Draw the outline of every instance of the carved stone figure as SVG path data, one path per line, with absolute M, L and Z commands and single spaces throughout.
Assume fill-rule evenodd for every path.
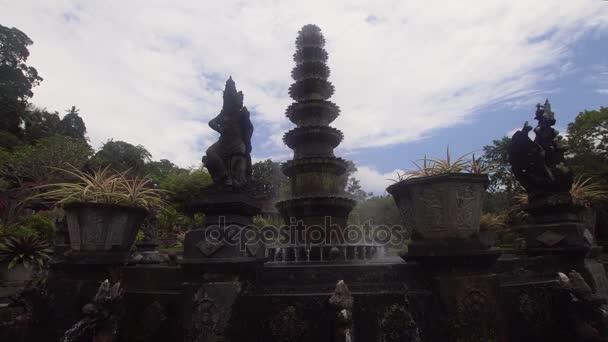
M 209 126 L 220 134 L 219 140 L 208 148 L 202 161 L 211 175 L 216 186 L 227 186 L 236 189 L 240 189 L 249 183 L 251 179 L 251 138 L 253 131 L 253 126 L 250 120 L 250 115 L 246 107 L 243 107 L 243 93 L 236 90 L 235 83 L 231 77 L 227 80 L 223 96 L 223 107 L 220 113 L 209 122 Z
M 571 328 L 577 341 L 606 341 L 608 338 L 608 306 L 606 300 L 594 292 L 584 279 L 581 274 L 573 270 L 566 275 L 563 273 L 558 273 L 558 280 L 563 293 L 562 299 L 559 303 L 563 314 L 567 315 L 568 321 L 572 324 Z
M 194 299 L 195 307 L 193 314 L 193 323 L 191 335 L 189 340 L 198 342 L 209 341 L 213 341 L 217 335 L 221 335 L 221 329 L 219 329 L 220 317 L 222 313 L 212 298 L 210 298 L 206 291 L 202 288 L 200 288 L 195 295 Z
M 334 292 L 328 301 L 335 311 L 335 341 L 346 342 L 354 342 L 353 333 L 353 320 L 352 313 L 354 302 L 354 300 L 346 284 L 342 279 L 337 284 Z
M 513 136 L 508 151 L 510 164 L 517 179 L 529 194 L 531 202 L 537 195 L 560 193 L 567 197 L 573 181 L 573 176 L 564 159 L 564 154 L 567 149 L 567 145 L 558 132 L 552 127 L 555 123 L 555 118 L 548 100 L 543 105 L 537 104 L 537 109 L 535 115 L 538 124 L 534 131 L 536 136 L 533 142 L 527 135 L 533 128 L 526 122 L 521 130 L 517 131 Z
M 97 292 L 91 303 L 86 304 L 82 309 L 83 318 L 66 331 L 60 341 L 64 342 L 107 341 L 111 341 L 117 336 L 119 324 L 124 307 L 123 304 L 123 292 L 119 282 L 111 286 L 109 281 L 105 280 L 99 287 Z

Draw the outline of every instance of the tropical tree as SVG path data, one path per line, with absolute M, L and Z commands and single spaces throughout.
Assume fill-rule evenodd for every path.
M 138 174 L 143 173 L 146 162 L 150 161 L 151 155 L 145 147 L 141 145 L 136 146 L 123 141 L 116 141 L 109 139 L 94 156 L 91 161 L 90 165 L 94 168 L 100 168 L 108 166 L 113 169 L 119 171 L 129 171 L 134 174 Z
M 270 159 L 256 162 L 252 166 L 252 181 L 255 193 L 258 196 L 273 199 L 278 197 L 282 194 L 286 192 L 289 184 L 289 179 L 284 175 L 278 162 L 274 162 Z
M 23 117 L 24 127 L 24 137 L 26 142 L 30 143 L 39 139 L 49 137 L 60 133 L 60 126 L 61 120 L 57 112 L 52 113 L 44 109 L 38 108 L 32 105 L 29 105 Z
M 367 198 L 374 195 L 373 193 L 369 193 L 363 190 L 360 184 L 360 181 L 352 175 L 357 171 L 357 169 L 353 161 L 347 161 L 347 168 L 345 173 L 343 177 L 347 178 L 346 179 L 346 186 L 345 191 L 351 195 L 354 198 L 359 201 L 365 200 Z
M 599 181 L 607 182 L 608 172 L 608 107 L 601 107 L 599 110 L 585 111 L 578 114 L 574 121 L 568 125 L 568 143 L 570 148 L 569 161 L 572 168 L 576 175 L 583 176 L 589 176 Z
M 0 149 L 0 176 L 11 183 L 14 186 L 20 187 L 26 182 L 45 183 L 65 180 L 65 174 L 57 169 L 61 168 L 65 168 L 70 165 L 80 170 L 87 162 L 94 152 L 90 146 L 84 142 L 80 140 L 58 135 L 45 138 L 38 140 L 32 144 L 19 146 L 10 151 Z
M 172 172 L 160 180 L 159 185 L 160 188 L 168 191 L 168 202 L 174 205 L 178 211 L 182 211 L 186 209 L 188 204 L 199 194 L 201 189 L 211 184 L 212 180 L 210 174 L 203 168 L 194 168 L 196 169 L 191 169 L 186 172 L 179 170 Z
M 79 115 L 79 109 L 73 106 L 65 112 L 66 114 L 61 121 L 60 126 L 60 134 L 74 138 L 79 139 L 85 140 L 86 131 L 86 127 L 84 121 Z
M 35 68 L 27 65 L 26 62 L 29 56 L 28 46 L 34 43 L 26 34 L 16 28 L 10 28 L 0 25 L 0 131 L 5 131 L 17 137 L 21 136 L 21 125 L 23 117 L 28 101 L 33 95 L 32 88 L 40 83 L 42 79 Z

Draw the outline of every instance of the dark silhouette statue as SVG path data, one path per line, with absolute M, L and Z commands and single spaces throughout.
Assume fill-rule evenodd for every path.
M 564 154 L 567 150 L 567 145 L 558 132 L 552 127 L 555 123 L 555 118 L 548 99 L 544 105 L 538 104 L 535 116 L 538 124 L 534 131 L 536 136 L 533 142 L 527 135 L 533 128 L 526 122 L 521 130 L 517 131 L 512 137 L 512 141 L 508 149 L 509 160 L 514 174 L 518 181 L 527 192 L 531 201 L 535 198 L 558 193 L 567 196 L 573 181 L 573 176 L 565 161 Z
M 227 80 L 223 96 L 223 107 L 220 113 L 209 122 L 209 126 L 220 134 L 219 140 L 208 148 L 202 160 L 204 165 L 211 174 L 214 184 L 221 187 L 225 186 L 235 189 L 241 189 L 251 182 L 251 139 L 253 131 L 253 126 L 250 120 L 250 115 L 246 107 L 243 107 L 243 93 L 236 90 L 235 83 L 231 77 Z

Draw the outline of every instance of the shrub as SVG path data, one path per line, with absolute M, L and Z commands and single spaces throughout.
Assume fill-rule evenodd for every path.
M 10 269 L 19 264 L 23 264 L 27 269 L 32 264 L 42 267 L 46 261 L 50 258 L 49 254 L 53 251 L 49 248 L 49 244 L 41 238 L 36 236 L 8 236 L 0 245 L 0 261 L 8 262 L 8 268 Z
M 5 234 L 9 236 L 37 236 L 48 242 L 52 242 L 56 232 L 54 224 L 51 219 L 43 215 L 31 215 L 29 216 L 25 216 L 19 217 L 15 223 L 11 225 L 5 230 Z
M 165 206 L 162 196 L 166 191 L 154 188 L 149 178 L 142 177 L 129 178 L 126 172 L 116 173 L 107 167 L 89 174 L 74 168 L 71 170 L 61 170 L 71 175 L 77 179 L 77 183 L 59 183 L 44 185 L 37 188 L 49 190 L 30 198 L 41 198 L 49 201 L 54 202 L 58 205 L 63 205 L 77 202 L 115 204 L 150 209 Z

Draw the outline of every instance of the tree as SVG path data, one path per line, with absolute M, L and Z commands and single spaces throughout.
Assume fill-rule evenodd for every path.
M 211 184 L 212 182 L 210 174 L 204 168 L 197 168 L 183 172 L 179 170 L 170 173 L 160 181 L 159 188 L 169 191 L 169 202 L 175 206 L 179 210 L 183 211 L 192 200 L 199 194 L 201 189 Z
M 362 189 L 361 185 L 359 180 L 352 176 L 357 170 L 355 164 L 351 161 L 347 161 L 347 168 L 344 177 L 346 177 L 346 186 L 345 191 L 350 194 L 354 198 L 359 201 L 365 200 L 367 198 L 374 195 L 372 192 L 368 193 Z
M 374 196 L 364 200 L 360 201 L 350 214 L 349 219 L 349 223 L 354 224 L 361 224 L 368 223 L 372 225 L 385 225 L 390 226 L 402 224 L 402 220 L 398 209 L 391 195 L 385 196 Z
M 39 184 L 66 180 L 66 174 L 56 168 L 66 169 L 70 166 L 80 169 L 84 166 L 93 153 L 92 147 L 78 139 L 57 135 L 38 140 L 34 144 L 19 146 L 10 151 L 0 149 L 0 175 L 14 186 L 20 187 L 24 182 L 34 182 Z
M 52 136 L 60 133 L 60 126 L 61 120 L 57 112 L 53 113 L 48 112 L 46 109 L 41 109 L 29 104 L 23 118 L 24 124 L 24 137 L 26 142 L 30 143 L 36 140 Z
M 60 130 L 61 134 L 74 138 L 85 140 L 86 131 L 86 127 L 84 121 L 79 115 L 79 109 L 73 106 L 65 112 L 66 114 L 61 121 L 60 126 Z
M 145 164 L 143 173 L 148 177 L 157 185 L 167 177 L 175 173 L 189 173 L 189 170 L 180 168 L 168 160 L 166 159 L 162 159 L 159 161 L 151 161 Z
M 90 165 L 95 168 L 102 168 L 108 166 L 115 170 L 120 172 L 130 170 L 128 171 L 134 174 L 139 174 L 143 173 L 146 162 L 150 161 L 151 155 L 141 144 L 136 146 L 123 141 L 108 140 L 96 154 L 92 159 Z
M 278 162 L 274 162 L 270 159 L 256 162 L 252 166 L 252 181 L 255 193 L 258 196 L 273 199 L 278 197 L 288 191 L 289 179 L 284 175 Z
M 19 137 L 21 136 L 21 124 L 28 100 L 33 96 L 32 88 L 40 83 L 42 79 L 35 68 L 25 64 L 29 55 L 28 46 L 34 43 L 26 34 L 16 28 L 10 28 L 0 25 L 0 130 L 8 131 L 9 133 Z
M 601 107 L 600 110 L 585 111 L 578 114 L 574 121 L 568 125 L 568 143 L 570 150 L 569 163 L 576 175 L 592 176 L 599 181 L 605 182 L 608 175 L 608 107 Z
M 519 184 L 512 173 L 508 158 L 508 147 L 511 142 L 511 137 L 504 136 L 502 139 L 493 140 L 492 145 L 488 145 L 483 147 L 484 154 L 482 158 L 483 162 L 493 165 L 496 168 L 493 174 L 490 175 L 490 181 L 489 192 L 498 192 L 503 191 L 510 195 L 519 190 Z

